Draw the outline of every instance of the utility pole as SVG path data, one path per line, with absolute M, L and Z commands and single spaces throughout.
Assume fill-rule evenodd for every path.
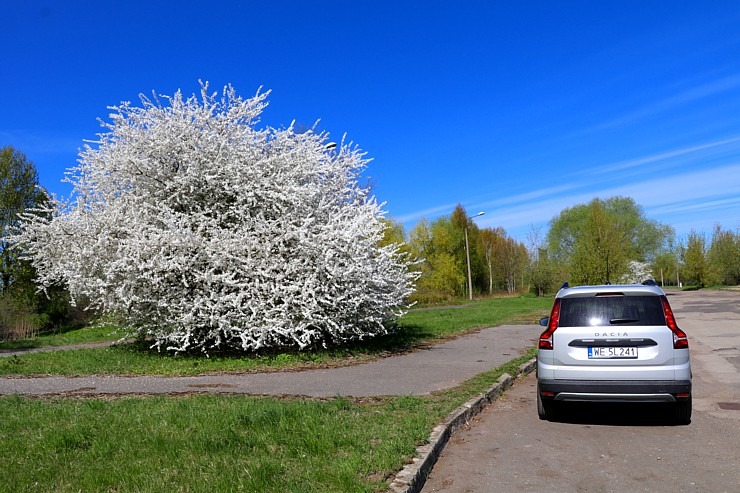
M 466 258 L 467 262 L 468 286 L 469 295 L 469 299 L 471 302 L 473 298 L 472 291 L 472 283 L 471 268 L 469 250 L 468 233 L 467 220 L 472 220 L 473 218 L 481 216 L 485 214 L 485 212 L 480 212 L 477 214 L 466 218 L 465 226 L 464 230 L 465 236 Z

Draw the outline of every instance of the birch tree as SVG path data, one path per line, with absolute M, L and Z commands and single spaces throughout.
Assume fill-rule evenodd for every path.
M 66 283 L 74 300 L 89 299 L 91 307 L 120 315 L 128 333 L 153 340 L 153 347 L 180 352 L 235 348 L 248 351 L 285 346 L 305 348 L 361 339 L 386 333 L 387 322 L 403 314 L 417 275 L 408 268 L 411 261 L 395 242 L 381 245 L 385 227 L 383 207 L 357 182 L 367 163 L 364 152 L 350 143 L 330 143 L 327 134 L 283 128 L 258 128 L 259 116 L 267 105 L 268 91 L 243 100 L 230 85 L 219 96 L 202 83 L 200 94 L 185 98 L 180 91 L 171 96 L 141 97 L 141 107 L 126 102 L 114 107 L 97 141 L 88 143 L 80 153 L 78 165 L 67 172 L 74 191 L 68 200 L 53 200 L 46 214 L 27 215 L 13 242 L 28 253 L 44 286 Z

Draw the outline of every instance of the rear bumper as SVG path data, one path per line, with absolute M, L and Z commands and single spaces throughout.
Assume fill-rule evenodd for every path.
M 540 380 L 538 382 L 538 390 L 541 394 L 543 399 L 552 399 L 558 401 L 624 402 L 675 402 L 687 398 L 691 395 L 692 385 L 690 380 L 682 381 L 589 381 L 573 380 Z

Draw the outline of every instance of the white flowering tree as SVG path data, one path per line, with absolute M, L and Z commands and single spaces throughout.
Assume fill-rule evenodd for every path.
M 105 131 L 81 151 L 77 166 L 67 173 L 74 190 L 69 200 L 52 202 L 51 215 L 28 215 L 13 241 L 29 255 L 43 284 L 66 283 L 74 299 L 86 299 L 93 308 L 120 315 L 129 333 L 153 339 L 156 348 L 183 351 L 239 348 L 246 351 L 285 346 L 306 348 L 360 339 L 386 333 L 387 322 L 404 313 L 406 297 L 413 292 L 416 275 L 397 244 L 380 246 L 385 226 L 382 207 L 357 181 L 367 162 L 362 151 L 346 143 L 329 144 L 327 134 L 257 127 L 268 92 L 244 100 L 228 85 L 220 98 L 201 83 L 201 95 L 185 99 L 179 91 L 171 97 L 141 98 L 141 108 L 125 103 L 111 109 L 110 122 L 100 122 Z
M 619 282 L 626 284 L 639 284 L 649 279 L 652 279 L 652 271 L 650 265 L 644 262 L 636 261 L 630 261 L 627 267 L 627 271 L 624 275 L 620 277 Z

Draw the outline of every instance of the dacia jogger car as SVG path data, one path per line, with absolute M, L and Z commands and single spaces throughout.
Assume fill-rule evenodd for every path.
M 665 293 L 652 280 L 640 285 L 606 285 L 570 287 L 565 283 L 556 296 L 550 316 L 539 321 L 546 328 L 540 337 L 537 358 L 537 406 L 540 419 L 558 419 L 562 401 L 670 403 L 672 421 L 678 424 L 689 424 L 691 417 L 692 376 L 687 335 L 679 328 Z

